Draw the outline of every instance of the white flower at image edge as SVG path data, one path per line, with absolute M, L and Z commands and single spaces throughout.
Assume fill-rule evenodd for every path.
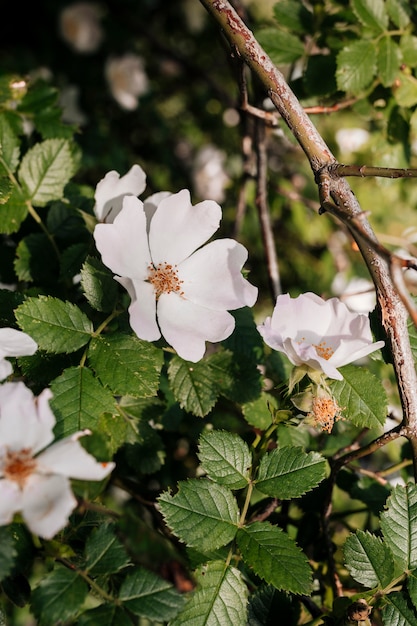
M 305 365 L 316 370 L 320 370 L 330 378 L 340 380 L 344 379 L 337 368 L 360 359 L 384 346 L 384 341 L 373 342 L 368 315 L 351 312 L 346 305 L 337 298 L 325 300 L 313 293 L 304 293 L 293 299 L 287 294 L 278 296 L 272 316 L 267 318 L 264 323 L 257 327 L 266 344 L 276 350 L 285 354 L 293 365 L 300 366 Z
M 30 336 L 23 332 L 9 327 L 0 328 L 0 380 L 3 380 L 12 373 L 13 369 L 12 364 L 6 360 L 6 357 L 30 356 L 34 354 L 38 348 L 37 344 Z
M 109 171 L 101 181 L 97 184 L 94 197 L 95 201 L 94 211 L 98 220 L 107 223 L 112 223 L 122 207 L 123 198 L 127 195 L 139 196 L 145 190 L 146 186 L 146 175 L 142 168 L 135 163 L 123 177 L 116 171 Z
M 7 525 L 13 520 L 14 514 L 20 512 L 29 529 L 36 535 L 49 539 L 65 526 L 71 513 L 78 503 L 72 492 L 69 478 L 98 481 L 103 479 L 114 469 L 114 463 L 100 463 L 84 450 L 77 439 L 89 433 L 89 431 L 81 431 L 50 445 L 54 438 L 53 431 L 55 418 L 49 406 L 49 400 L 53 394 L 47 388 L 37 397 L 21 382 L 7 382 L 0 386 L 0 525 Z
M 189 191 L 183 190 L 175 194 L 159 193 L 144 203 L 132 196 L 125 197 L 122 210 L 112 224 L 98 224 L 93 234 L 104 263 L 116 274 L 115 278 L 126 288 L 131 298 L 129 309 L 130 325 L 139 338 L 149 341 L 157 341 L 162 335 L 183 359 L 196 362 L 204 356 L 205 341 L 218 342 L 228 337 L 234 330 L 235 320 L 228 311 L 254 305 L 258 290 L 242 276 L 241 270 L 247 258 L 247 250 L 233 239 L 219 239 L 204 245 L 220 226 L 221 208 L 215 201 L 207 200 L 192 207 Z

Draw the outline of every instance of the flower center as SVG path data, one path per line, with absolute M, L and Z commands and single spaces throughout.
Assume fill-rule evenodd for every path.
M 326 359 L 324 360 L 329 360 L 334 353 L 334 351 L 332 347 L 327 345 L 326 341 L 322 340 L 319 344 L 313 344 L 313 346 L 316 350 L 319 357 Z
M 3 471 L 5 478 L 17 482 L 20 487 L 23 487 L 26 480 L 34 471 L 36 467 L 36 460 L 33 458 L 31 449 L 24 449 L 17 451 L 7 451 L 4 461 Z
M 343 418 L 340 414 L 341 410 L 342 410 L 332 398 L 328 397 L 318 397 L 318 396 L 313 399 L 312 411 L 310 415 L 313 419 L 315 425 L 319 427 L 324 431 L 329 433 L 331 432 L 335 421 Z
M 181 286 L 183 281 L 179 279 L 177 267 L 167 263 L 167 262 L 157 264 L 156 268 L 153 264 L 148 266 L 149 273 L 148 274 L 148 281 L 153 285 L 157 299 L 161 294 L 174 292 L 181 296 L 185 295 Z

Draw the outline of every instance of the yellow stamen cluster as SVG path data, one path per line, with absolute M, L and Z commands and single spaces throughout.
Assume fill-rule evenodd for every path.
M 343 419 L 340 413 L 342 410 L 334 400 L 330 397 L 323 397 L 317 396 L 313 399 L 312 410 L 309 414 L 308 417 L 312 418 L 314 425 L 329 433 L 332 431 L 333 426 L 336 421 Z
M 148 266 L 149 273 L 148 276 L 148 280 L 154 287 L 156 298 L 159 298 L 160 294 L 174 292 L 181 296 L 185 295 L 181 286 L 183 281 L 179 279 L 177 267 L 165 262 L 164 263 L 160 263 L 155 267 L 153 264 Z
M 14 481 L 22 488 L 26 480 L 34 471 L 36 467 L 36 460 L 33 458 L 31 449 L 23 449 L 18 451 L 7 451 L 4 461 L 3 474 L 6 479 Z
M 325 341 L 323 340 L 318 344 L 313 344 L 313 346 L 316 350 L 318 355 L 326 360 L 329 360 L 334 353 L 334 351 L 332 347 L 327 345 Z

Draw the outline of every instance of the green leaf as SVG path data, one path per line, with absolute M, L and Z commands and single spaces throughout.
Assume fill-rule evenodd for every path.
M 243 414 L 247 422 L 251 425 L 261 430 L 266 430 L 273 422 L 273 416 L 270 412 L 278 408 L 277 399 L 269 393 L 262 392 L 260 396 L 254 401 L 243 404 L 242 409 Z
M 127 609 L 136 615 L 160 622 L 166 622 L 175 616 L 183 605 L 184 599 L 175 589 L 170 583 L 151 572 L 139 567 L 133 573 L 129 574 L 123 582 L 120 589 L 119 595 L 119 599 Z
M 235 626 L 246 623 L 247 603 L 248 592 L 241 575 L 237 569 L 225 565 L 224 561 L 210 561 L 195 572 L 197 588 L 183 609 L 174 620 L 170 621 L 170 626 L 187 626 L 204 624 L 206 626 Z
M 398 104 L 400 106 L 408 108 L 414 106 L 417 102 L 417 80 L 414 76 L 402 73 L 399 79 L 399 86 L 394 89 L 393 93 L 395 100 Z
M 394 592 L 386 596 L 385 600 L 387 604 L 383 609 L 383 614 L 384 626 L 417 626 L 417 615 L 410 605 L 409 599 L 407 597 L 403 592 Z
M 91 576 L 108 575 L 117 572 L 130 564 L 130 559 L 122 543 L 117 537 L 115 533 L 116 526 L 113 524 L 103 524 L 93 531 L 87 540 L 85 550 L 85 562 L 83 567 Z
M 311 594 L 312 574 L 307 558 L 293 540 L 281 529 L 266 522 L 256 522 L 238 530 L 236 539 L 246 565 L 252 568 L 258 576 L 278 589 L 298 594 Z
M 362 24 L 366 27 L 378 33 L 385 31 L 388 25 L 388 16 L 385 5 L 384 0 L 352 0 L 352 7 L 355 14 Z
M 259 491 L 268 495 L 281 499 L 290 499 L 299 497 L 317 486 L 325 476 L 326 468 L 326 461 L 318 452 L 305 453 L 302 448 L 292 447 L 284 447 L 273 450 L 261 458 L 256 486 Z
M 44 575 L 38 587 L 33 591 L 31 607 L 35 616 L 39 621 L 39 626 L 49 626 L 56 623 L 61 623 L 69 620 L 77 614 L 87 595 L 88 591 L 88 587 L 81 577 L 76 572 L 60 566 L 57 566 L 51 573 Z
M 174 495 L 165 492 L 158 499 L 160 509 L 167 524 L 177 536 L 189 546 L 197 548 L 202 552 L 215 549 L 227 544 L 235 538 L 239 516 L 239 512 L 235 498 L 229 489 L 207 479 L 191 479 L 178 483 L 179 491 Z
M 412 68 L 417 66 L 417 36 L 406 34 L 401 37 L 400 42 L 400 47 L 402 54 L 403 63 L 407 66 Z
M 390 37 L 386 36 L 379 41 L 378 52 L 378 70 L 382 85 L 388 87 L 392 85 L 400 71 L 401 59 L 401 52 L 397 43 Z
M 0 543 L 1 547 L 0 568 L 0 581 L 1 581 L 11 574 L 17 556 L 17 552 L 15 548 L 15 542 L 9 526 L 2 526 L 0 529 Z
M 400 570 L 401 571 L 415 569 L 417 565 L 417 485 L 409 483 L 405 486 L 398 485 L 394 488 L 386 504 L 387 510 L 381 514 L 381 527 L 385 541 L 389 545 Z
M 113 275 L 99 259 L 89 257 L 84 264 L 81 271 L 81 284 L 85 295 L 88 301 L 93 308 L 99 311 L 107 312 L 112 311 L 117 301 L 118 291 L 117 282 L 113 279 Z
M 368 588 L 375 587 L 384 588 L 392 581 L 394 574 L 394 563 L 392 553 L 389 547 L 378 537 L 370 533 L 359 530 L 355 534 L 351 534 L 347 539 L 344 545 L 344 555 L 347 568 L 354 579 Z
M 50 285 L 56 283 L 58 275 L 58 260 L 56 252 L 49 239 L 44 233 L 33 233 L 21 239 L 16 250 L 16 255 L 14 263 L 14 269 L 19 280 L 27 282 L 35 282 Z
M 116 333 L 112 335 L 101 336 L 94 339 L 89 346 L 88 358 L 93 368 L 103 384 L 108 386 L 115 394 L 137 397 L 147 397 L 154 396 L 158 390 L 160 372 L 163 362 L 163 352 L 148 342 L 139 339 L 135 336 L 122 333 Z
M 297 36 L 282 30 L 275 28 L 263 28 L 255 32 L 256 39 L 269 56 L 274 64 L 279 65 L 294 62 L 303 56 L 304 52 L 304 46 Z
M 9 171 L 13 174 L 16 170 L 19 162 L 20 152 L 20 141 L 10 124 L 5 114 L 0 114 L 0 167 L 3 174 Z M 7 170 L 4 167 L 4 164 L 7 168 Z
M 409 574 L 407 581 L 407 590 L 411 600 L 416 610 L 417 610 L 417 570 L 415 570 Z
M 51 385 L 53 396 L 50 402 L 51 407 L 56 417 L 56 425 L 54 430 L 57 437 L 61 438 L 83 429 L 97 430 L 98 421 L 100 416 L 114 407 L 114 399 L 111 393 L 101 385 L 88 368 L 79 366 L 66 369 L 63 374 L 54 380 Z
M 391 20 L 398 28 L 403 29 L 407 27 L 410 22 L 411 7 L 408 0 L 386 0 L 386 9 Z
M 307 10 L 299 0 L 278 0 L 273 6 L 273 10 L 274 16 L 280 27 L 286 27 L 289 31 L 300 34 L 311 31 L 311 26 L 313 17 L 311 12 Z
M 28 207 L 20 190 L 15 187 L 5 203 L 0 205 L 0 232 L 4 234 L 11 234 L 18 231 L 22 223 L 28 215 Z
M 87 611 L 77 618 L 77 626 L 97 626 L 98 624 L 101 626 L 132 626 L 132 622 L 130 618 L 124 610 L 112 604 L 110 605 L 106 604 L 97 607 L 91 610 Z
M 251 454 L 248 446 L 238 435 L 230 433 L 226 431 L 209 431 L 201 435 L 199 442 L 199 457 L 202 468 L 212 480 L 231 489 L 240 489 L 246 487 L 249 481 L 249 472 L 252 461 Z
M 171 388 L 175 398 L 185 410 L 199 417 L 203 417 L 208 414 L 215 404 L 220 392 L 219 386 L 218 363 L 218 355 L 213 355 L 196 363 L 192 363 L 184 360 L 175 355 L 171 360 L 168 367 L 168 375 Z
M 90 340 L 93 329 L 92 323 L 86 315 L 74 304 L 70 302 L 65 302 L 57 298 L 44 296 L 37 298 L 29 298 L 16 309 L 16 318 L 21 328 L 36 341 L 41 349 L 53 353 L 69 353 L 74 352 L 84 346 Z
M 338 89 L 358 96 L 364 89 L 370 85 L 376 73 L 376 62 L 375 47 L 373 42 L 365 40 L 359 40 L 352 43 L 340 51 L 337 57 L 337 61 L 336 80 Z
M 62 139 L 48 139 L 41 143 L 37 144 L 26 153 L 22 160 L 18 174 L 19 179 L 26 197 L 34 206 L 44 206 L 52 200 L 62 199 L 64 188 L 74 173 L 75 169 L 69 141 Z
M 331 390 L 344 416 L 354 424 L 361 427 L 378 428 L 384 424 L 387 416 L 387 400 L 386 393 L 381 381 L 368 370 L 362 367 L 358 367 L 353 365 L 348 365 L 338 369 L 343 376 L 343 381 L 330 381 Z

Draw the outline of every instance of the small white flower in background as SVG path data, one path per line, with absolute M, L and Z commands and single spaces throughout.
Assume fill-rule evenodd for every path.
M 360 128 L 348 128 L 344 129 L 339 129 L 336 133 L 335 138 L 341 152 L 346 154 L 356 152 L 365 146 L 370 136 L 369 132 L 367 130 Z
M 120 211 L 122 207 L 123 198 L 127 195 L 139 196 L 145 190 L 146 186 L 146 174 L 139 165 L 135 164 L 130 169 L 123 177 L 116 171 L 109 171 L 102 180 L 97 184 L 95 192 L 95 202 L 94 211 L 98 220 L 108 223 L 111 223 Z
M 20 512 L 29 529 L 35 534 L 47 539 L 51 538 L 66 525 L 69 516 L 78 503 L 72 492 L 69 478 L 98 481 L 103 479 L 114 469 L 114 463 L 100 463 L 84 450 L 77 439 L 89 433 L 89 431 L 80 431 L 49 446 L 54 439 L 53 430 L 55 418 L 49 406 L 49 400 L 53 394 L 47 388 L 37 397 L 21 382 L 7 382 L 0 386 L 0 525 L 10 524 L 16 512 Z
M 87 124 L 87 117 L 80 108 L 79 103 L 79 97 L 80 91 L 77 85 L 67 85 L 61 89 L 59 100 L 59 104 L 62 109 L 62 121 L 68 124 L 75 124 L 81 126 Z
M 105 75 L 111 92 L 114 98 L 123 109 L 131 111 L 137 108 L 139 97 L 143 95 L 148 91 L 149 83 L 147 75 L 145 71 L 143 59 L 134 53 L 128 53 L 120 57 L 115 57 L 108 60 L 105 67 Z
M 78 2 L 70 5 L 63 9 L 60 15 L 60 30 L 62 38 L 77 52 L 82 53 L 93 53 L 98 49 L 103 39 L 104 34 L 100 22 L 102 15 L 102 9 L 96 4 L 84 2 Z
M 350 310 L 359 313 L 369 313 L 375 308 L 376 302 L 375 286 L 372 281 L 365 278 L 355 277 L 348 279 L 344 273 L 340 271 L 335 277 L 331 286 L 333 293 L 339 297 L 347 306 Z
M 225 157 L 225 153 L 214 146 L 208 145 L 199 150 L 194 160 L 192 174 L 195 193 L 200 198 L 210 198 L 218 202 L 223 202 L 225 195 L 225 188 L 230 180 L 224 169 Z
M 257 327 L 266 344 L 276 350 L 285 354 L 294 366 L 307 366 L 313 370 L 321 371 L 330 378 L 340 380 L 344 379 L 337 368 L 358 360 L 384 346 L 384 341 L 373 342 L 368 316 L 350 311 L 346 305 L 337 298 L 325 300 L 313 293 L 304 293 L 293 299 L 287 294 L 278 296 L 272 317 L 268 317 L 265 322 Z
M 131 298 L 129 309 L 131 327 L 140 339 L 155 341 L 163 336 L 182 358 L 196 362 L 204 356 L 205 341 L 219 342 L 231 335 L 235 325 L 234 317 L 227 311 L 254 305 L 258 289 L 243 278 L 241 270 L 247 258 L 247 250 L 233 239 L 220 239 L 204 245 L 220 226 L 221 208 L 215 201 L 207 200 L 192 206 L 188 189 L 174 194 L 156 194 L 143 203 L 134 196 L 125 196 L 122 209 L 112 224 L 98 224 L 95 228 L 94 237 L 103 261 L 116 275 L 115 279 L 126 288 Z
M 9 327 L 0 328 L 0 380 L 3 380 L 13 372 L 12 363 L 6 360 L 6 357 L 30 356 L 34 354 L 38 348 L 37 344 L 30 336 L 23 332 Z

